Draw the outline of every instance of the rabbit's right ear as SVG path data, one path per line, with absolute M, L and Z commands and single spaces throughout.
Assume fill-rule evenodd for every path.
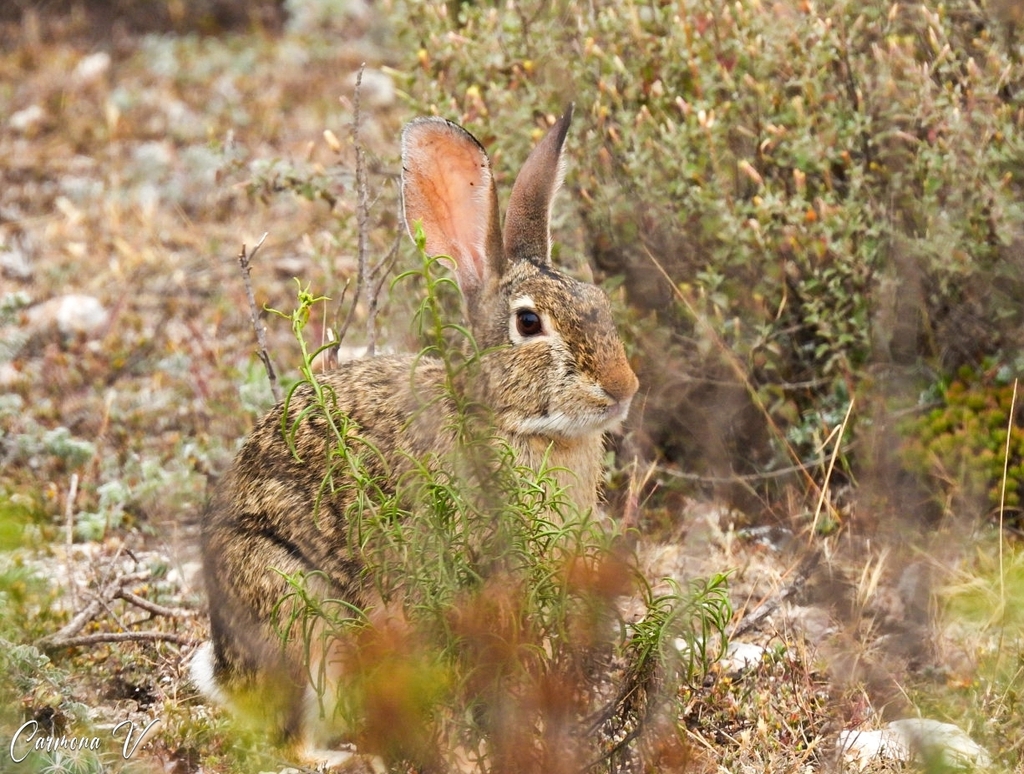
M 405 221 L 410 234 L 414 236 L 416 221 L 422 224 L 428 256 L 449 255 L 456 263 L 456 275 L 464 295 L 471 301 L 489 283 L 499 278 L 505 266 L 496 191 L 488 158 L 483 148 L 474 137 L 457 125 L 438 117 L 418 118 L 407 124 L 402 134 L 402 189 Z

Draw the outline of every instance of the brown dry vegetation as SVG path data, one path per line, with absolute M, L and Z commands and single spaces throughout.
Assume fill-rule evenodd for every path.
M 285 13 L 302 3 L 166 2 L 90 2 L 6 4 L 0 11 L 0 580 L 1 771 L 11 733 L 30 719 L 59 734 L 101 733 L 121 719 L 162 721 L 129 764 L 110 746 L 100 763 L 86 755 L 45 762 L 55 771 L 257 771 L 286 766 L 262 736 L 232 727 L 222 712 L 204 705 L 184 676 L 183 660 L 206 634 L 194 531 L 208 492 L 252 422 L 273 400 L 255 349 L 237 254 L 267 234 L 251 274 L 260 306 L 292 309 L 296 277 L 333 301 L 316 309 L 311 331 L 340 322 L 343 289 L 356 279 L 357 238 L 352 129 L 355 73 L 367 63 L 359 134 L 369 157 L 371 200 L 370 253 L 384 257 L 396 236 L 397 131 L 416 110 L 432 109 L 469 125 L 493 151 L 500 171 L 515 167 L 550 115 L 572 94 L 547 72 L 565 51 L 544 38 L 543 16 L 468 5 L 477 26 L 450 21 L 461 4 L 341 3 L 324 19 Z M 715 289 L 701 261 L 727 240 L 697 219 L 652 223 L 675 200 L 638 203 L 620 191 L 594 192 L 649 158 L 619 158 L 615 137 L 629 133 L 629 78 L 605 73 L 596 87 L 613 109 L 586 111 L 568 155 L 575 171 L 558 222 L 561 251 L 571 269 L 606 279 L 649 392 L 618 448 L 608 490 L 616 517 L 628 509 L 627 482 L 640 482 L 638 558 L 649 578 L 691 579 L 729 570 L 736 624 L 765 601 L 778 606 L 736 639 L 766 646 L 766 656 L 746 669 L 716 668 L 681 698 L 684 709 L 647 753 L 650 771 L 828 771 L 839 766 L 834 744 L 839 731 L 919 714 L 960 724 L 1006 770 L 1022 770 L 1018 601 L 1024 586 L 1016 551 L 989 527 L 996 511 L 971 493 L 933 440 L 922 443 L 916 468 L 897 459 L 892 396 L 912 419 L 921 412 L 906 401 L 920 387 L 932 409 L 961 366 L 965 392 L 987 389 L 986 376 L 1020 367 L 999 348 L 1020 341 L 1019 319 L 1004 317 L 975 360 L 963 357 L 941 372 L 956 314 L 988 320 L 974 283 L 1019 283 L 1004 266 L 960 284 L 938 275 L 919 279 L 966 288 L 959 310 L 943 315 L 950 299 L 924 289 L 907 338 L 928 343 L 893 357 L 899 369 L 872 369 L 857 353 L 804 358 L 798 353 L 835 342 L 792 310 L 810 266 L 793 257 L 785 304 L 745 293 L 764 281 L 727 273 Z M 740 203 L 757 198 L 744 186 L 798 169 L 759 156 L 760 171 L 735 163 L 680 176 L 711 191 L 717 175 Z M 823 183 L 819 198 L 764 214 L 763 229 L 781 223 L 790 249 L 837 204 Z M 72 636 L 143 630 L 155 639 L 64 647 L 46 640 L 99 597 L 94 619 Z M 378 339 L 398 351 L 417 347 L 407 322 L 415 300 L 385 292 Z M 747 327 L 746 308 L 777 310 L 781 333 L 758 352 L 726 334 Z M 298 351 L 285 322 L 265 313 L 271 354 L 285 380 L 297 377 Z M 855 446 L 838 452 L 832 488 L 822 482 L 851 394 L 866 417 Z M 1020 235 L 1009 217 L 996 225 L 1012 233 L 987 260 L 1019 268 Z M 65 296 L 82 317 L 81 330 L 69 329 L 54 301 Z M 795 468 L 779 487 L 758 476 L 759 468 Z M 346 343 L 362 345 L 366 309 L 360 306 Z M 653 77 L 642 75 L 645 109 L 658 111 Z M 774 8 L 782 27 L 810 8 Z M 740 132 L 730 140 L 737 159 L 751 141 Z M 609 31 L 607 60 L 625 53 Z M 1013 61 L 1005 89 L 1024 79 Z M 899 385 L 888 393 L 870 386 L 888 378 Z M 676 274 L 665 283 L 650 256 Z M 416 260 L 403 242 L 400 266 Z M 929 33 L 909 25 L 904 39 Z

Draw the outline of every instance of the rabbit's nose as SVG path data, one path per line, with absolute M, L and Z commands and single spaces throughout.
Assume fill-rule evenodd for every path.
M 605 392 L 617 402 L 627 402 L 636 394 L 640 383 L 624 357 L 607 375 L 602 381 L 601 385 Z

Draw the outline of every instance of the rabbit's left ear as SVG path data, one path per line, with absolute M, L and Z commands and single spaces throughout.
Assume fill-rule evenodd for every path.
M 506 216 L 503 242 L 506 259 L 511 262 L 526 260 L 543 265 L 550 264 L 550 216 L 553 199 L 564 178 L 565 166 L 562 149 L 574 111 L 571 103 L 565 112 L 531 153 L 516 179 L 511 193 Z
M 506 266 L 503 255 L 497 197 L 489 161 L 484 150 L 474 137 L 457 125 L 443 119 L 430 117 L 413 120 L 404 128 L 402 136 L 402 184 L 404 215 L 409 233 L 415 237 L 415 224 L 420 221 L 426 238 L 426 251 L 430 256 L 447 255 L 453 259 L 460 288 L 469 302 L 476 298 L 486 285 L 501 276 Z

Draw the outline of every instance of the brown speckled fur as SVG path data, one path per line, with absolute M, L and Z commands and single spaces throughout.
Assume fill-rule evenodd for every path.
M 550 202 L 561 178 L 561 148 L 571 115 L 570 110 L 531 154 L 514 186 L 504 236 L 499 227 L 495 192 L 485 152 L 466 131 L 441 119 L 418 119 L 403 134 L 403 188 L 407 223 L 422 222 L 429 254 L 450 254 L 465 298 L 470 328 L 484 354 L 473 377 L 461 387 L 468 398 L 488 411 L 495 435 L 511 444 L 520 463 L 536 469 L 542 461 L 567 471 L 558 475 L 581 509 L 595 506 L 601 472 L 603 433 L 620 422 L 638 385 L 614 328 L 607 300 L 599 289 L 567 277 L 550 267 L 548 225 Z M 353 497 L 342 468 L 335 471 L 335 492 L 319 500 L 327 470 L 329 434 L 325 417 L 314 410 L 300 421 L 291 450 L 282 432 L 282 404 L 261 419 L 217 489 L 203 524 L 203 557 L 211 615 L 213 671 L 217 684 L 228 689 L 272 684 L 283 713 L 280 730 L 288 737 L 300 736 L 308 664 L 300 642 L 284 648 L 271 623 L 273 609 L 289 590 L 279 573 L 320 572 L 315 591 L 364 606 L 374 602 L 359 584 L 361 558 L 349 543 L 345 512 Z M 454 407 L 444 388 L 444 367 L 439 361 L 408 356 L 386 356 L 349 362 L 320 379 L 335 402 L 333 416 L 347 417 L 354 430 L 382 453 L 363 455 L 363 463 L 389 491 L 412 460 L 452 452 L 456 443 L 451 426 Z M 527 299 L 551 329 L 535 339 L 514 340 L 515 300 Z M 288 404 L 290 427 L 312 398 L 312 387 L 303 385 Z M 545 424 L 553 415 L 561 423 L 548 430 Z

